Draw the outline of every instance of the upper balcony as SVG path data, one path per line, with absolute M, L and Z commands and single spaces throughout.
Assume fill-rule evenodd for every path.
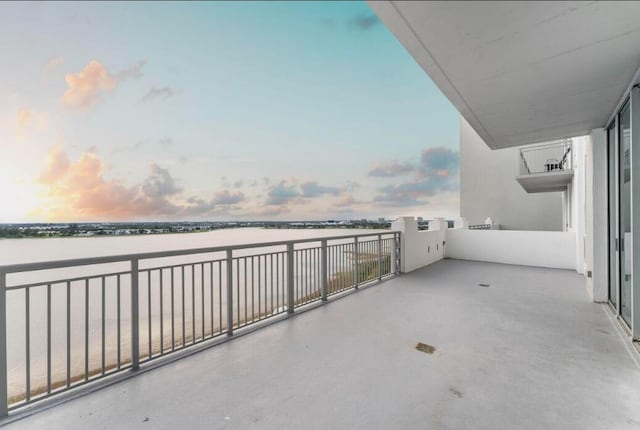
M 575 235 L 569 232 L 476 231 L 447 228 L 444 221 L 435 220 L 428 231 L 418 231 L 415 221 L 406 218 L 394 223 L 394 232 L 284 242 L 139 255 L 105 257 L 100 263 L 120 266 L 93 268 L 91 274 L 78 274 L 79 264 L 91 264 L 94 260 L 75 260 L 73 270 L 51 263 L 0 267 L 6 276 L 7 313 L 14 318 L 21 310 L 25 316 L 9 321 L 28 334 L 20 355 L 10 343 L 9 355 L 22 360 L 22 372 L 9 366 L 9 384 L 11 414 L 4 421 L 8 429 L 163 428 L 426 428 L 493 429 L 515 426 L 526 429 L 636 429 L 640 422 L 640 362 L 606 305 L 592 303 L 584 287 L 584 279 L 574 271 L 546 267 L 571 267 Z M 545 267 L 531 267 L 443 258 L 483 258 Z M 40 281 L 14 276 L 36 268 Z M 64 269 L 64 278 L 55 280 L 41 271 Z M 117 326 L 117 355 L 110 347 Z M 60 315 L 62 328 L 51 330 Z M 556 254 L 567 254 L 564 262 Z
M 571 153 L 572 147 L 571 140 L 567 139 L 562 141 L 520 149 L 520 157 L 519 174 L 516 179 L 527 193 L 536 193 L 566 191 L 573 178 L 572 154 Z

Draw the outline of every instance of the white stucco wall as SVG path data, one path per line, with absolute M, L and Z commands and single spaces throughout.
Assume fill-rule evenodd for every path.
M 491 217 L 494 223 L 507 230 L 532 230 L 563 231 L 562 192 L 527 194 L 516 180 L 519 170 L 519 148 L 512 148 L 492 151 L 469 125 L 464 118 L 460 117 L 460 214 L 472 224 L 482 224 L 487 217 Z
M 418 231 L 417 222 L 413 217 L 402 217 L 392 223 L 391 230 L 401 231 L 401 265 L 400 272 L 407 273 L 438 261 L 444 259 L 444 243 L 446 239 L 446 221 L 442 220 L 436 220 L 429 223 L 429 230 L 423 231 Z
M 586 137 L 573 138 L 572 153 L 574 175 L 572 179 L 570 196 L 569 200 L 570 206 L 570 216 L 571 220 L 567 229 L 576 233 L 576 244 L 575 248 L 576 258 L 576 271 L 581 274 L 585 273 L 586 265 L 585 254 L 586 238 L 587 188 L 587 177 L 591 154 L 590 139 Z
M 402 217 L 392 223 L 392 230 L 401 232 L 401 273 L 407 273 L 446 258 L 481 261 L 500 263 L 576 270 L 576 232 L 519 231 L 493 230 L 470 230 L 463 228 L 448 229 L 445 221 L 440 219 L 430 222 L 428 231 L 418 231 L 416 220 L 412 217 Z
M 567 269 L 576 270 L 576 233 L 570 232 L 519 231 L 448 229 L 446 237 L 446 246 L 445 257 L 459 259 L 532 266 Z

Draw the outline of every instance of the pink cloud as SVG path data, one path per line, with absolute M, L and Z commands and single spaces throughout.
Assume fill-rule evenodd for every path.
M 169 171 L 155 163 L 150 163 L 148 176 L 138 184 L 129 185 L 122 181 L 105 177 L 106 165 L 94 150 L 85 151 L 76 162 L 71 162 L 65 152 L 59 148 L 54 148 L 49 152 L 47 162 L 38 179 L 39 183 L 47 187 L 42 206 L 31 214 L 33 216 L 59 221 L 102 220 L 132 220 L 152 217 L 156 219 L 190 217 L 203 215 L 212 216 L 230 213 L 246 200 L 245 194 L 237 190 L 220 190 L 214 193 L 213 199 L 207 200 L 196 197 L 189 198 L 184 204 L 174 203 L 182 191 Z
M 46 198 L 47 204 L 37 212 L 51 220 L 109 220 L 132 219 L 147 216 L 166 216 L 176 212 L 179 208 L 169 201 L 168 197 L 178 192 L 170 173 L 154 164 L 151 165 L 151 173 L 142 185 L 129 186 L 119 180 L 112 180 L 104 178 L 105 164 L 95 152 L 87 151 L 75 162 L 70 162 L 65 152 L 57 147 L 50 151 L 46 165 L 39 178 L 40 183 L 48 186 Z
M 120 82 L 129 79 L 143 77 L 142 69 L 145 65 L 146 61 L 142 60 L 124 70 L 114 74 L 109 74 L 104 65 L 96 60 L 91 60 L 82 70 L 76 73 L 68 73 L 65 78 L 68 87 L 62 98 L 62 103 L 67 107 L 80 110 L 85 110 L 99 102 L 104 93 L 114 90 Z
M 102 93 L 115 89 L 117 82 L 116 78 L 109 75 L 105 67 L 99 61 L 93 60 L 79 72 L 75 73 L 68 73 L 65 78 L 68 88 L 62 97 L 62 101 L 64 105 L 71 108 L 83 110 L 88 108 L 100 100 Z
M 66 175 L 70 165 L 69 159 L 64 151 L 57 147 L 49 151 L 46 167 L 41 173 L 37 181 L 42 184 L 49 184 L 54 183 Z

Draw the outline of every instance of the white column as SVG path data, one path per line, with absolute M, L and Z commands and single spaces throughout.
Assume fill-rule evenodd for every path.
M 607 172 L 608 168 L 607 157 L 607 142 L 606 131 L 601 128 L 592 130 L 590 135 L 593 153 L 593 165 L 591 181 L 592 185 L 592 215 L 589 220 L 591 225 L 587 227 L 587 232 L 592 234 L 588 240 L 591 244 L 593 266 L 592 267 L 593 301 L 598 302 L 606 302 L 608 298 L 608 251 L 609 247 L 608 238 L 608 183 Z
M 572 144 L 572 150 L 575 162 L 573 164 L 574 175 L 571 194 L 573 198 L 571 203 L 572 207 L 570 211 L 575 221 L 573 228 L 576 233 L 576 271 L 581 274 L 584 274 L 585 226 L 585 187 L 585 145 L 584 138 L 574 138 Z
M 404 216 L 406 217 L 400 217 L 391 223 L 391 230 L 400 232 L 400 253 L 401 251 L 400 259 L 401 263 L 400 272 L 406 274 L 411 266 L 410 260 L 411 256 L 408 251 L 410 249 L 413 242 L 412 237 L 417 234 L 418 228 L 417 221 L 412 217 Z

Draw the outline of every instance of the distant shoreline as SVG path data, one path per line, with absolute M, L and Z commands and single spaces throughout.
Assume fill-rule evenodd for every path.
M 373 221 L 364 219 L 356 221 L 315 221 L 281 222 L 172 222 L 108 223 L 24 223 L 0 224 L 0 239 L 36 239 L 97 237 L 125 237 L 193 233 L 201 233 L 234 228 L 292 229 L 386 229 L 390 228 L 390 221 L 384 220 Z

